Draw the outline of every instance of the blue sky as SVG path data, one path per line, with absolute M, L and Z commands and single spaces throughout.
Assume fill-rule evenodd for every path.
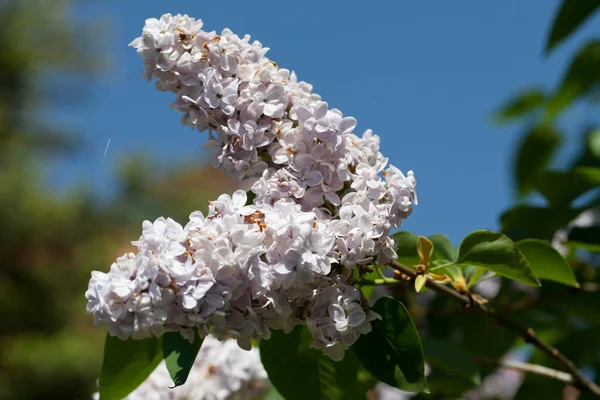
M 109 27 L 106 48 L 112 68 L 92 83 L 89 100 L 75 109 L 61 110 L 56 117 L 85 132 L 86 143 L 78 157 L 59 162 L 50 174 L 51 182 L 62 190 L 80 181 L 97 189 L 101 196 L 109 195 L 114 186 L 114 166 L 117 161 L 136 153 L 151 155 L 156 162 L 153 167 L 159 169 L 183 159 L 205 157 L 202 144 L 207 136 L 180 126 L 178 113 L 169 109 L 172 95 L 159 92 L 140 78 L 143 61 L 126 45 L 140 33 L 145 19 L 167 13 L 185 13 L 205 21 L 205 29 L 219 31 L 226 26 L 241 35 L 247 33 L 271 49 L 269 56 L 281 66 L 296 71 L 300 79 L 310 82 L 327 103 L 358 119 L 357 133 L 371 127 L 382 138 L 382 151 L 400 170 L 415 170 L 420 203 L 403 228 L 425 235 L 443 231 L 456 242 L 474 229 L 498 229 L 498 214 L 513 202 L 508 168 L 511 152 L 522 126 L 496 127 L 491 122 L 491 112 L 518 89 L 533 84 L 551 87 L 557 83 L 569 57 L 583 38 L 600 32 L 597 16 L 548 58 L 541 56 L 544 40 L 559 2 L 545 0 L 486 2 L 478 0 L 450 1 L 349 1 L 255 2 L 157 1 L 112 0 L 85 5 L 76 16 L 100 18 Z M 569 123 L 578 123 L 579 115 L 571 113 Z M 111 143 L 104 161 L 103 154 L 109 138 Z

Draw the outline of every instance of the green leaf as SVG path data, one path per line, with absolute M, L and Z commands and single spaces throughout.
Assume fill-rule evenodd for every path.
M 262 362 L 272 384 L 281 395 L 287 400 L 324 399 L 330 400 L 343 399 L 362 399 L 366 398 L 366 393 L 356 389 L 358 385 L 357 375 L 359 368 L 358 360 L 351 350 L 347 351 L 343 360 L 339 362 L 335 362 L 328 357 L 309 347 L 312 338 L 305 326 L 297 326 L 291 333 L 286 335 L 282 330 L 273 331 L 271 338 L 260 342 L 260 350 Z
M 600 41 L 590 41 L 579 51 L 570 65 L 564 77 L 556 94 L 548 101 L 546 109 L 546 117 L 548 121 L 553 119 L 576 99 L 590 92 L 600 81 L 600 68 L 597 67 L 600 65 Z
M 99 380 L 99 391 L 101 400 L 119 400 L 125 397 L 138 387 L 154 370 L 162 360 L 161 344 L 161 340 L 156 338 L 150 338 L 139 340 L 132 339 L 122 340 L 117 337 L 111 336 L 107 334 L 105 342 L 104 353 L 104 359 Z
M 169 332 L 164 335 L 162 342 L 162 350 L 167 369 L 174 383 L 175 387 L 182 385 L 186 382 L 187 378 L 202 344 L 203 339 L 199 337 L 197 330 L 194 329 L 194 341 L 192 344 L 178 332 Z
M 516 243 L 518 249 L 526 258 L 532 267 L 535 274 L 538 278 L 546 279 L 574 287 L 580 287 L 572 270 L 561 255 L 548 243 L 544 241 L 535 239 L 525 239 Z
M 419 335 L 408 312 L 402 303 L 390 297 L 382 297 L 375 303 L 373 310 L 382 316 L 382 320 L 372 321 L 373 329 L 369 334 L 360 337 L 353 347 L 358 358 L 364 367 L 376 378 L 383 382 L 402 390 L 416 392 L 429 392 L 424 373 L 424 358 Z
M 579 247 L 587 250 L 593 252 L 600 252 L 600 226 L 593 226 L 589 227 L 576 227 L 572 228 L 569 234 L 568 239 L 568 245 L 575 247 Z
M 536 238 L 546 240 L 551 240 L 558 229 L 564 227 L 581 213 L 583 209 L 575 209 L 568 207 L 541 207 L 521 205 L 513 208 L 502 214 L 501 219 L 502 232 L 508 235 L 514 240 L 519 240 L 527 238 Z
M 277 390 L 273 385 L 271 385 L 265 394 L 263 400 L 285 400 L 285 399 Z
M 600 0 L 564 0 L 559 10 L 556 15 L 547 41 L 545 51 L 547 55 L 551 50 L 565 39 L 577 29 L 586 19 L 590 17 L 593 13 L 600 5 Z
M 465 351 L 462 347 L 448 340 L 429 338 L 423 338 L 423 348 L 426 361 L 430 364 L 433 369 L 440 368 L 450 373 L 467 379 L 474 385 L 479 385 L 481 381 L 479 370 L 469 353 Z
M 536 109 L 540 108 L 544 104 L 546 96 L 542 88 L 529 88 L 524 90 L 506 103 L 497 111 L 495 113 L 493 117 L 494 121 L 498 123 L 503 123 L 515 119 L 531 112 Z
M 455 281 L 461 274 L 460 267 L 452 265 L 447 265 L 455 260 L 457 256 L 457 252 L 449 238 L 442 234 L 434 234 L 428 237 L 434 245 L 434 251 L 432 257 L 432 264 L 430 265 L 430 269 L 434 267 L 446 264 L 446 266 L 442 268 L 438 268 L 436 272 L 442 274 L 446 274 Z
M 459 251 L 459 255 L 456 263 L 465 266 L 474 266 L 484 268 L 493 271 L 498 274 L 534 286 L 539 286 L 539 282 L 533 272 L 530 264 L 511 239 L 500 233 L 483 230 L 479 230 L 468 235 L 462 242 Z
M 534 182 L 536 178 L 541 172 L 545 170 L 559 146 L 561 141 L 561 135 L 551 127 L 547 126 L 538 126 L 531 129 L 523 136 L 515 154 L 514 169 L 513 173 L 518 195 L 525 195 L 531 191 Z
M 417 244 L 419 240 L 419 236 L 413 233 L 404 231 L 400 231 L 392 235 L 396 242 L 396 249 L 398 256 L 398 260 L 403 264 L 407 266 L 411 267 L 420 263 L 420 257 L 417 250 Z
M 441 259 L 445 260 L 452 261 L 456 259 L 456 250 L 454 246 L 450 240 L 446 235 L 442 234 L 435 234 L 428 237 L 434 245 L 434 252 L 431 260 L 437 260 Z
M 600 186 L 600 168 L 588 167 L 577 167 L 565 172 L 559 171 L 545 171 L 538 176 L 535 183 L 535 188 L 553 205 L 560 206 L 569 204 L 574 200 L 585 193 Z

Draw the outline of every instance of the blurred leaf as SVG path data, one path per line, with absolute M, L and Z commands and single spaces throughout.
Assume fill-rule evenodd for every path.
M 585 138 L 583 148 L 572 164 L 572 167 L 577 167 L 581 166 L 588 167 L 600 167 L 600 129 L 596 128 L 590 128 L 585 134 Z
M 431 398 L 443 400 L 448 400 L 463 399 L 462 395 L 470 389 L 474 388 L 474 384 L 469 380 L 457 375 L 445 372 L 446 371 L 433 370 L 427 377 L 429 388 L 430 388 L 431 396 L 427 395 L 423 395 L 420 397 L 415 397 L 416 400 L 423 400 Z
M 467 379 L 474 385 L 479 385 L 481 380 L 479 370 L 472 358 L 462 347 L 449 340 L 436 339 L 432 338 L 423 338 L 423 347 L 425 359 L 434 369 L 437 367 Z
M 163 359 L 161 349 L 161 340 L 154 337 L 140 340 L 130 339 L 122 340 L 117 337 L 107 334 L 105 343 L 104 354 L 104 359 L 99 380 L 99 391 L 101 400 L 119 400 L 125 397 L 139 386 L 154 370 Z
M 357 388 L 359 384 L 357 377 L 359 366 L 358 360 L 351 350 L 347 351 L 343 360 L 337 362 L 309 347 L 312 337 L 305 326 L 297 326 L 293 331 L 286 335 L 282 330 L 274 330 L 270 339 L 261 341 L 260 346 L 261 360 L 272 384 L 286 400 L 323 399 L 331 400 L 338 399 L 364 399 L 366 395 L 366 390 L 361 393 Z
M 419 236 L 413 233 L 404 231 L 400 231 L 392 235 L 396 243 L 396 249 L 398 256 L 398 261 L 407 266 L 411 267 L 420 263 L 420 257 L 417 250 L 417 244 L 419 240 Z
M 194 328 L 194 341 L 192 344 L 178 332 L 168 332 L 164 334 L 162 341 L 162 350 L 167 369 L 174 383 L 175 387 L 182 385 L 186 382 L 188 376 L 203 342 L 203 339 L 199 337 L 197 330 Z
M 588 167 L 577 167 L 567 172 L 557 171 L 545 171 L 539 174 L 534 183 L 535 188 L 553 205 L 561 206 L 570 204 L 571 202 L 587 192 L 600 186 L 600 168 Z
M 600 226 L 593 226 L 589 227 L 576 227 L 572 228 L 568 236 L 568 244 L 571 246 L 580 247 L 592 252 L 600 252 Z
M 551 120 L 555 117 L 568 106 L 577 98 L 586 94 L 600 82 L 600 45 L 600 41 L 590 41 L 579 51 L 570 65 L 566 74 L 563 79 L 557 92 L 547 103 L 546 114 L 547 119 Z
M 500 275 L 534 286 L 539 286 L 539 282 L 533 272 L 529 263 L 511 239 L 500 233 L 483 230 L 479 230 L 468 235 L 462 242 L 459 250 L 459 254 L 456 264 L 467 266 L 476 266 L 490 270 Z
M 538 278 L 546 279 L 574 287 L 580 287 L 571 268 L 560 254 L 547 242 L 535 239 L 525 239 L 516 243 L 518 249 L 526 258 L 529 262 Z
M 560 207 L 554 208 L 530 206 L 517 206 L 507 211 L 501 215 L 501 219 L 502 233 L 506 234 L 516 241 L 527 238 L 535 238 L 545 240 L 551 240 L 557 230 L 565 226 L 581 213 L 582 209 L 575 209 L 568 207 Z
M 523 137 L 516 151 L 515 156 L 514 177 L 516 184 L 517 193 L 520 195 L 525 195 L 531 191 L 535 178 L 539 174 L 546 168 L 559 147 L 561 140 L 561 135 L 551 127 L 547 126 L 537 126 L 527 131 Z
M 496 122 L 501 123 L 508 122 L 531 112 L 539 108 L 544 104 L 546 96 L 542 88 L 529 88 L 522 91 L 503 105 L 500 109 L 495 112 L 493 118 Z
M 442 234 L 435 234 L 428 237 L 434 245 L 434 250 L 432 260 L 441 259 L 451 261 L 456 259 L 456 250 L 454 246 L 450 240 L 446 235 Z
M 546 45 L 545 50 L 547 55 L 551 50 L 565 39 L 571 34 L 588 18 L 589 18 L 600 5 L 600 0 L 564 0 L 555 17 Z
M 358 358 L 362 364 L 374 377 L 387 384 L 405 391 L 418 392 L 428 392 L 428 388 L 424 373 L 424 359 L 420 339 L 417 331 L 408 312 L 402 303 L 390 297 L 382 297 L 375 303 L 373 310 L 381 316 L 383 320 L 376 320 L 372 322 L 373 328 L 370 333 L 361 335 L 353 347 Z

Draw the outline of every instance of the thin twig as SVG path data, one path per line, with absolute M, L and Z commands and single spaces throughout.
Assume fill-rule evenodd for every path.
M 566 383 L 573 384 L 574 380 L 572 375 L 568 373 L 536 364 L 532 364 L 515 361 L 502 360 L 498 360 L 480 357 L 476 357 L 475 361 L 480 364 L 485 364 L 527 373 L 531 373 L 548 377 Z
M 559 352 L 559 350 L 547 344 L 538 338 L 533 329 L 529 328 L 523 328 L 485 305 L 475 302 L 471 297 L 459 293 L 452 288 L 439 284 L 432 280 L 426 280 L 426 286 L 437 293 L 450 297 L 464 304 L 465 308 L 473 308 L 483 313 L 500 325 L 520 336 L 528 343 L 532 344 L 563 367 L 568 372 L 572 375 L 573 385 L 582 390 L 587 391 L 600 398 L 600 387 L 588 378 L 576 367 L 572 361 Z M 414 279 L 417 274 L 415 270 L 395 261 L 390 265 L 400 272 Z

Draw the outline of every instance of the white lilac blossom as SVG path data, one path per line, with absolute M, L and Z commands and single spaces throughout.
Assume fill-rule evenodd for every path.
M 260 359 L 258 349 L 254 348 L 249 351 L 245 351 L 239 348 L 234 340 L 225 340 L 221 342 L 209 336 L 205 339 L 192 367 L 185 385 L 172 388 L 173 384 L 171 378 L 163 361 L 138 388 L 128 395 L 125 400 L 243 400 L 262 399 L 270 385 L 266 373 Z M 92 398 L 99 399 L 99 393 L 95 393 Z
M 297 324 L 307 324 L 314 338 L 312 345 L 336 359 L 342 359 L 345 350 L 372 327 L 370 323 L 376 316 L 355 288 L 348 284 L 355 267 L 395 260 L 395 243 L 388 233 L 408 217 L 417 201 L 413 171 L 404 175 L 379 152 L 380 138 L 368 130 L 360 137 L 354 133 L 357 121 L 331 106 L 311 91 L 313 87 L 266 57 L 267 47 L 245 35 L 242 39 L 226 28 L 221 33 L 201 31 L 203 23 L 187 16 L 165 14 L 159 19 L 148 19 L 141 36 L 130 43 L 144 60 L 144 78 L 156 81 L 157 89 L 174 93 L 173 108 L 182 112 L 182 124 L 210 133 L 204 147 L 210 152 L 213 164 L 240 179 L 253 178 L 253 203 L 247 205 L 246 193 L 240 191 L 212 202 L 207 216 L 194 211 L 185 227 L 165 218 L 144 223 L 142 237 L 135 243 L 139 252 L 118 258 L 108 273 L 94 272 L 87 292 L 88 308 L 97 323 L 107 323 L 111 334 L 122 338 L 156 336 L 166 331 L 178 331 L 190 338 L 195 327 L 204 335 L 211 333 L 220 339 L 234 337 L 242 348 L 250 348 L 250 340 L 269 339 L 271 329 L 291 330 Z

